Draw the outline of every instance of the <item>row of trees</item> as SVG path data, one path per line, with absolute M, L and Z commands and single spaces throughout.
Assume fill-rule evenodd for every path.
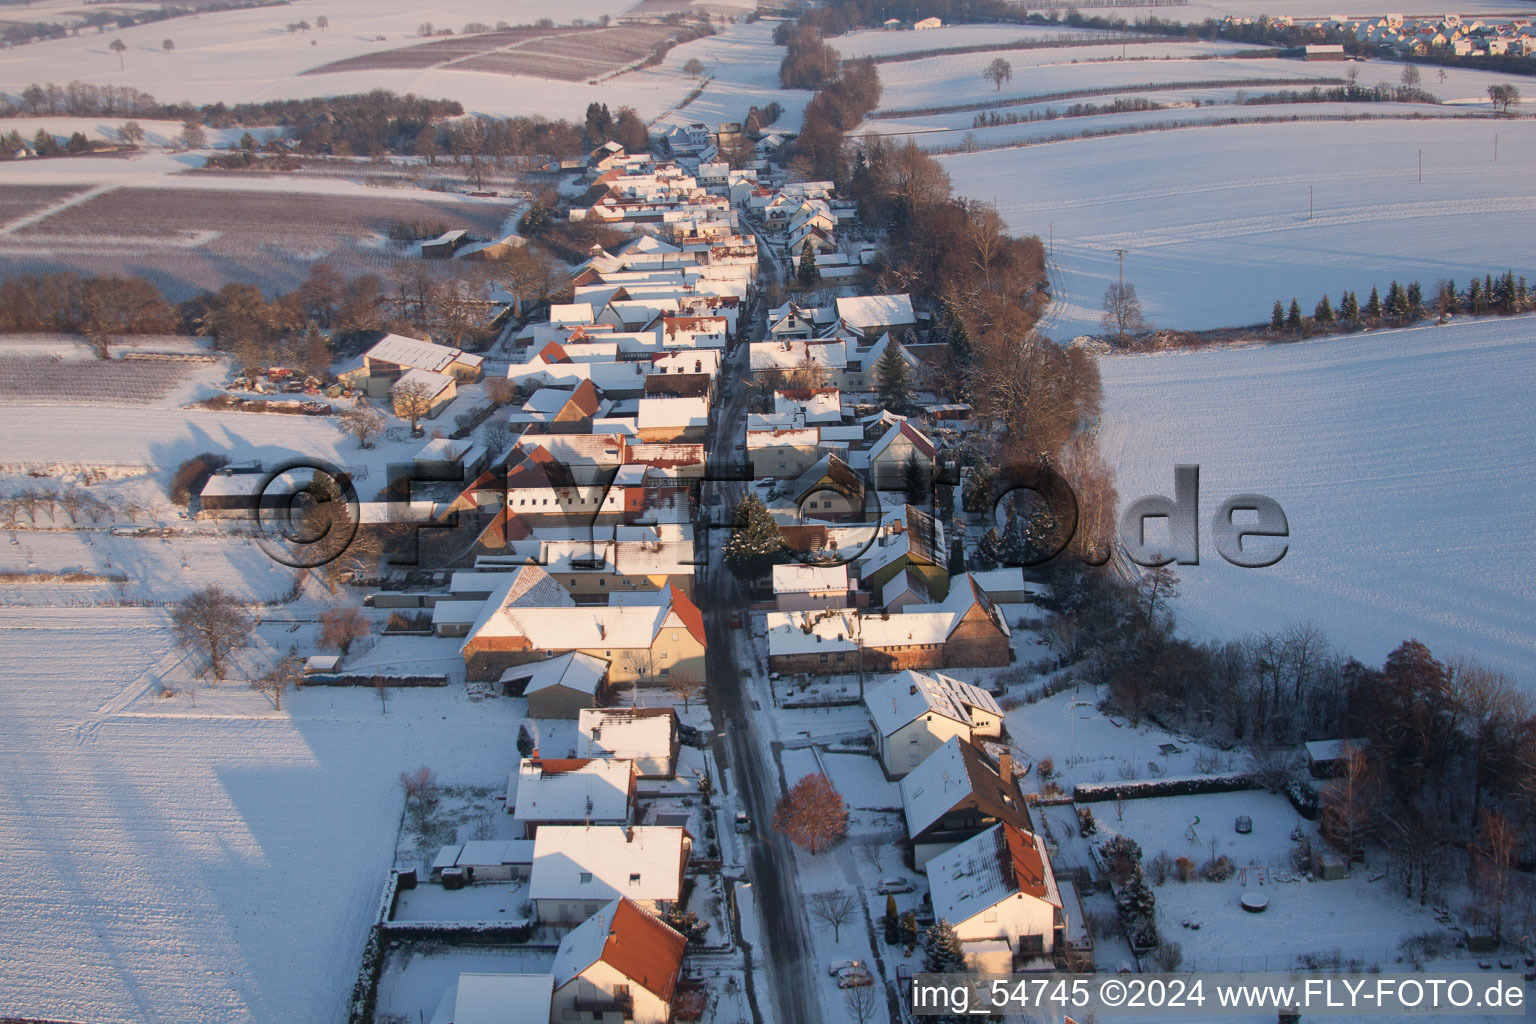
M 1298 299 L 1292 298 L 1288 308 L 1278 298 L 1271 310 L 1270 327 L 1274 332 L 1303 336 L 1316 329 L 1327 329 L 1335 326 L 1347 329 L 1384 324 L 1399 325 L 1415 323 L 1431 313 L 1444 317 L 1459 313 L 1478 315 L 1493 313 L 1511 315 L 1532 309 L 1534 304 L 1525 277 L 1508 271 L 1497 277 L 1491 274 L 1472 279 L 1464 292 L 1459 291 L 1454 281 L 1442 281 L 1436 287 L 1434 297 L 1428 302 L 1418 281 L 1403 286 L 1392 280 L 1384 299 L 1374 285 L 1364 305 L 1353 291 L 1344 291 L 1336 308 L 1327 295 L 1322 296 L 1308 318 L 1304 313 Z
M 592 102 L 586 108 L 583 132 L 584 144 L 590 149 L 611 141 L 618 142 L 627 152 L 642 154 L 649 151 L 651 141 L 649 132 L 645 122 L 631 106 L 621 106 L 616 115 L 611 113 L 606 103 Z

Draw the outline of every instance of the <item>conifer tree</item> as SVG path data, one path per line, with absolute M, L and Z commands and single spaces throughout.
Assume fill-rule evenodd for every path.
M 1286 319 L 1285 325 L 1286 329 L 1293 333 L 1300 333 L 1302 326 L 1302 318 L 1299 303 L 1297 299 L 1293 297 Z
M 1411 320 L 1418 320 L 1421 315 L 1423 301 L 1422 290 L 1419 282 L 1415 281 L 1409 284 L 1406 290 L 1407 311 Z
M 1481 281 L 1474 276 L 1470 281 L 1467 293 L 1467 311 L 1472 315 L 1480 315 L 1484 310 L 1483 294 Z
M 800 283 L 807 286 L 814 284 L 817 279 L 817 273 L 814 250 L 808 238 L 804 244 L 801 251 L 797 273 L 797 277 Z
M 1272 330 L 1278 333 L 1285 328 L 1285 311 L 1281 300 L 1276 299 L 1272 311 L 1270 324 Z
M 1381 302 L 1377 288 L 1373 284 L 1373 287 L 1364 310 L 1365 319 L 1373 323 L 1380 319 L 1382 309 Z
M 1317 305 L 1314 312 L 1314 318 L 1321 324 L 1331 324 L 1335 318 L 1334 312 L 1328 295 L 1324 294 Z
M 779 526 L 762 502 L 755 494 L 750 494 L 736 507 L 731 534 L 723 546 L 723 554 L 727 567 L 740 580 L 757 579 L 770 570 L 772 566 L 783 561 L 785 545 Z
M 875 365 L 876 388 L 885 407 L 893 411 L 901 411 L 909 405 L 911 400 L 911 372 L 896 343 L 891 341 Z
M 887 894 L 887 898 L 884 917 L 884 923 L 885 940 L 888 945 L 897 945 L 900 941 L 900 920 L 896 901 L 894 895 Z
M 1343 319 L 1352 323 L 1357 322 L 1360 314 L 1357 296 L 1353 291 L 1346 291 L 1341 297 L 1341 314 Z
M 927 466 L 917 457 L 917 452 L 913 450 L 903 464 L 903 490 L 907 503 L 920 506 L 927 503 L 931 489 L 930 475 Z
M 946 974 L 959 974 L 968 972 L 961 943 L 952 926 L 947 920 L 941 918 L 927 930 L 924 949 L 924 969 L 927 973 Z

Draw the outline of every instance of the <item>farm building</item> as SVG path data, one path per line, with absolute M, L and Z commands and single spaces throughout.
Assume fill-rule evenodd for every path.
M 387 398 L 392 384 L 410 370 L 419 369 L 451 376 L 460 381 L 478 381 L 482 375 L 483 359 L 456 348 L 395 334 L 388 334 L 363 354 L 361 368 L 340 374 L 343 382 L 362 389 L 373 399 Z
M 417 471 L 444 480 L 473 480 L 485 467 L 490 454 L 484 446 L 471 441 L 442 438 L 432 438 L 413 457 L 413 468 Z
M 450 257 L 469 240 L 467 229 L 449 230 L 436 238 L 421 243 L 420 247 L 422 257 L 442 259 Z
M 1304 60 L 1309 61 L 1343 61 L 1347 59 L 1344 48 L 1341 44 L 1310 44 L 1305 47 Z
M 512 667 L 502 674 L 500 681 L 504 694 L 525 696 L 528 702 L 527 713 L 530 718 L 577 719 L 583 709 L 597 707 L 605 694 L 609 665 L 604 659 L 577 652 L 572 652 L 549 660 Z
M 405 373 L 389 387 L 395 415 L 403 419 L 412 419 L 411 411 L 415 408 L 416 418 L 434 419 L 457 397 L 457 382 L 454 376 L 420 369 L 412 369 Z

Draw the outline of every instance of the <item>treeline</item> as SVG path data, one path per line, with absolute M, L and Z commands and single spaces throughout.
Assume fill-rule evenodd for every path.
M 1118 97 L 1109 104 L 1083 103 L 1073 104 L 1060 111 L 1053 108 L 1029 111 L 1022 114 L 1015 112 L 1003 114 L 997 112 L 979 113 L 973 119 L 973 128 L 991 127 L 1104 114 L 1165 109 L 1165 105 L 1144 97 Z
M 846 183 L 849 173 L 847 136 L 879 102 L 881 87 L 877 68 L 870 62 L 861 60 L 844 63 L 833 77 L 823 80 L 805 110 L 801 130 L 791 151 L 792 167 L 814 179 Z
M 1440 104 L 1439 98 L 1417 87 L 1384 85 L 1362 86 L 1352 82 L 1343 86 L 1324 88 L 1315 86 L 1308 90 L 1278 90 L 1251 96 L 1239 94 L 1237 102 L 1248 105 L 1283 104 L 1329 102 L 1357 102 L 1378 103 L 1383 102 Z
M 585 146 L 590 150 L 611 141 L 621 144 L 630 154 L 643 154 L 649 151 L 651 141 L 649 131 L 646 124 L 633 107 L 621 106 L 616 116 L 610 112 L 606 103 L 592 102 L 586 108 L 583 132 Z
M 959 21 L 978 21 L 1017 22 L 1022 20 L 1020 9 L 1002 0 L 841 0 L 803 11 L 799 17 L 801 27 L 814 29 L 824 36 L 840 35 L 852 29 L 878 27 L 891 18 L 911 22 L 930 17 L 939 17 L 946 22 Z
M 1292 298 L 1288 310 L 1278 298 L 1271 311 L 1270 329 L 1277 334 L 1307 337 L 1320 331 L 1350 331 L 1379 326 L 1403 326 L 1416 323 L 1431 315 L 1445 319 L 1458 313 L 1473 315 L 1511 315 L 1536 310 L 1536 296 L 1532 295 L 1525 278 L 1507 271 L 1497 277 L 1491 274 L 1471 280 L 1464 291 L 1459 290 L 1453 280 L 1442 281 L 1436 286 L 1434 296 L 1427 301 L 1420 283 L 1414 280 L 1403 287 L 1395 280 L 1390 283 L 1384 299 L 1375 285 L 1363 305 L 1354 291 L 1342 292 L 1337 307 L 1326 294 L 1317 302 L 1310 317 L 1304 313 L 1298 299 Z
M 12 46 L 78 35 L 82 28 L 103 29 L 107 26 L 125 28 L 195 14 L 269 6 L 285 5 L 289 0 L 213 0 L 194 8 L 166 5 L 151 9 L 127 10 L 116 8 L 85 12 L 78 23 L 67 24 L 59 22 L 6 22 L 0 30 L 0 42 Z

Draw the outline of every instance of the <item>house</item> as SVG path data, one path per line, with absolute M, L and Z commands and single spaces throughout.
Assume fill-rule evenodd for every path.
M 511 696 L 524 696 L 527 701 L 528 718 L 576 719 L 582 709 L 597 707 L 606 695 L 609 662 L 577 651 L 543 661 L 528 663 L 508 668 L 499 679 L 503 694 Z
M 552 968 L 554 991 L 548 1015 L 549 1024 L 578 1020 L 617 1024 L 666 1024 L 670 1020 L 673 997 L 682 968 L 687 939 L 623 895 L 600 907 L 593 915 L 562 938 Z
M 976 686 L 942 674 L 925 674 L 908 669 L 867 690 L 864 701 L 873 723 L 877 754 L 887 774 L 895 779 L 906 775 L 952 738 L 958 737 L 973 744 L 982 738 L 1001 737 L 1003 712 L 993 696 Z
M 796 562 L 772 566 L 772 579 L 776 610 L 782 612 L 809 611 L 826 608 L 847 608 L 853 606 L 854 594 L 846 565 L 817 566 Z
M 578 756 L 589 758 L 618 758 L 634 761 L 639 778 L 666 779 L 674 777 L 679 749 L 679 734 L 677 714 L 673 708 L 591 708 L 578 712 Z
M 646 397 L 638 401 L 637 423 L 640 439 L 647 443 L 686 442 L 702 442 L 707 432 L 710 415 L 709 400 L 705 397 Z
M 864 511 L 866 496 L 863 477 L 835 454 L 828 453 L 796 478 L 789 490 L 789 495 L 803 517 L 832 520 L 856 518 Z
M 901 331 L 916 325 L 916 318 L 909 295 L 903 294 L 890 295 L 849 297 L 839 298 L 835 301 L 836 315 L 843 323 L 865 337 L 873 338 L 887 331 Z
M 692 846 L 692 837 L 681 826 L 551 825 L 540 829 L 536 838 L 528 893 L 541 923 L 557 926 L 575 926 L 599 911 L 605 903 L 624 896 L 649 913 L 660 914 L 677 905 L 682 897 L 684 875 Z
M 432 438 L 413 457 L 413 471 L 423 475 L 417 479 L 438 479 L 448 481 L 473 481 L 486 467 L 490 455 L 485 446 L 468 440 L 454 440 L 447 438 Z
M 575 650 L 609 662 L 609 685 L 625 683 L 662 684 L 675 673 L 691 672 L 696 680 L 704 680 L 705 631 L 701 612 L 677 586 L 651 594 L 624 595 L 625 603 L 603 606 L 577 605 L 563 586 L 559 598 L 537 606 L 509 601 L 493 593 L 461 647 L 469 680 L 499 679 L 508 668 Z
M 933 915 L 951 923 L 973 970 L 1003 972 L 1051 969 L 1058 954 L 1065 953 L 1066 911 L 1043 839 L 1030 831 L 1007 824 L 999 824 L 928 861 L 928 887 L 933 899 Z
M 552 1020 L 550 1009 L 555 977 L 551 974 L 500 974 L 463 972 L 459 974 L 457 984 L 448 987 L 431 1022 L 435 1024 L 547 1024 Z
M 878 491 L 899 491 L 904 489 L 908 460 L 915 459 L 923 471 L 925 480 L 932 481 L 936 448 L 931 439 L 906 419 L 890 428 L 868 451 L 869 475 Z
M 888 580 L 879 591 L 881 605 L 890 613 L 904 612 L 909 606 L 932 603 L 932 599 L 922 577 L 909 569 Z
M 540 758 L 535 756 L 521 759 L 518 768 L 510 773 L 506 804 L 523 838 L 537 839 L 543 826 L 584 825 L 624 825 L 634 819 L 637 775 L 632 761 L 608 758 Z
M 890 580 L 909 571 L 916 574 L 930 593 L 941 598 L 948 594 L 950 587 L 946 542 L 943 525 L 938 518 L 913 505 L 903 505 L 885 515 L 872 541 L 867 543 L 859 553 L 858 564 L 861 585 L 879 594 Z
M 395 415 L 403 419 L 434 419 L 453 401 L 457 393 L 457 379 L 451 375 L 420 369 L 410 369 L 390 386 L 390 395 Z
M 942 27 L 942 22 L 940 18 L 936 17 L 928 17 L 915 22 L 913 26 L 913 30 L 930 30 Z
M 994 762 L 981 748 L 954 735 L 901 780 L 903 808 L 915 866 L 920 869 L 939 854 L 1001 822 L 1029 831 L 1033 830 L 1022 792 L 1014 779 L 1011 758 L 1006 751 Z

